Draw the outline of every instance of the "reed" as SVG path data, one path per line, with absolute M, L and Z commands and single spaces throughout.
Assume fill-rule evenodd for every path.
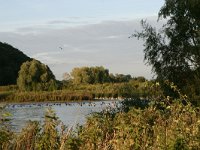
M 117 83 L 95 84 L 81 84 L 79 85 L 75 84 L 71 84 L 61 90 L 49 91 L 31 91 L 27 92 L 23 91 L 19 91 L 16 86 L 1 86 L 0 89 L 0 101 L 15 102 L 35 102 L 54 101 L 70 101 L 89 100 L 105 98 L 104 99 L 130 98 L 147 97 L 147 95 L 149 95 L 151 91 L 146 90 L 145 85 L 146 83 L 150 84 L 150 82 L 145 83 L 143 82 L 139 82 L 133 81 L 135 82 L 123 83 Z
M 87 118 L 87 122 L 83 126 L 79 126 L 74 130 L 70 127 L 64 126 L 54 112 L 50 109 L 45 116 L 45 121 L 42 125 L 37 122 L 31 122 L 20 132 L 16 134 L 9 130 L 4 128 L 0 128 L 0 150 L 44 150 L 78 150 L 93 149 L 97 150 L 108 149 L 116 150 L 121 149 L 125 150 L 134 149 L 174 149 L 178 150 L 189 149 L 200 149 L 200 113 L 199 108 L 191 105 L 186 99 L 182 98 L 171 101 L 168 97 L 160 101 L 156 99 L 145 107 L 135 107 L 134 104 L 128 106 L 130 110 L 126 111 L 124 106 L 119 109 L 108 109 L 99 113 L 95 113 Z M 188 103 L 182 103 L 184 99 Z
M 20 132 L 16 134 L 9 130 L 10 129 L 2 125 L 4 121 L 0 121 L 0 150 L 57 150 L 88 150 L 92 149 L 99 150 L 106 149 L 116 150 L 121 149 L 125 150 L 134 149 L 138 150 L 149 149 L 172 149 L 180 150 L 193 149 L 195 150 L 200 149 L 200 108 L 194 106 L 188 101 L 187 96 L 181 94 L 180 92 L 174 84 L 170 84 L 173 90 L 178 93 L 179 97 L 175 100 L 168 96 L 166 97 L 159 93 L 155 92 L 150 99 L 148 103 L 147 102 L 143 108 L 143 102 L 139 103 L 139 100 L 135 101 L 134 99 L 122 104 L 121 108 L 113 108 L 111 107 L 99 113 L 95 113 L 88 117 L 86 123 L 82 126 L 78 126 L 74 131 L 71 127 L 67 127 L 61 123 L 55 113 L 50 109 L 46 114 L 44 124 L 40 124 L 37 122 L 31 122 Z M 156 84 L 153 88 L 157 89 L 159 88 Z M 56 91 L 55 95 L 60 92 Z M 0 114 L 1 119 L 3 115 Z
M 53 91 L 49 92 L 45 91 L 35 92 L 16 92 L 0 94 L 0 97 L 1 101 L 12 102 L 36 102 L 53 101 L 72 101 L 87 100 L 91 100 L 94 98 L 92 94 L 85 92 L 80 92 L 82 91 L 76 92 L 67 91 L 61 90 L 63 91 L 59 90 L 61 91 Z

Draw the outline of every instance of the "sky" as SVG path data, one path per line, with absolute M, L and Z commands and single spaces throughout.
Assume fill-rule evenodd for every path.
M 74 67 L 91 66 L 103 66 L 109 69 L 111 73 L 117 73 L 130 74 L 135 77 L 138 76 L 144 76 L 150 80 L 153 76 L 151 70 L 151 66 L 147 66 L 143 60 L 144 56 L 143 49 L 143 41 L 139 41 L 135 38 L 129 39 L 129 36 L 136 31 L 141 31 L 140 22 L 141 19 L 145 19 L 154 26 L 159 27 L 162 23 L 157 23 L 157 15 L 165 0 L 81 0 L 5 0 L 0 0 L 0 41 L 8 43 L 19 49 L 24 53 L 31 57 L 39 60 L 48 65 L 55 75 L 57 79 L 62 79 L 63 73 L 70 72 Z

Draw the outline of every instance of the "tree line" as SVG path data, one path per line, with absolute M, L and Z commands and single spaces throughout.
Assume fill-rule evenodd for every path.
M 136 32 L 133 36 L 139 39 L 143 39 L 145 43 L 144 54 L 144 58 L 147 63 L 152 66 L 152 70 L 155 74 L 157 78 L 156 79 L 161 85 L 162 89 L 167 96 L 178 97 L 177 93 L 173 92 L 168 85 L 165 84 L 166 81 L 173 82 L 184 93 L 188 95 L 192 99 L 197 101 L 200 97 L 200 41 L 200 0 L 178 0 L 180 1 L 165 0 L 165 4 L 160 10 L 158 14 L 158 21 L 162 19 L 167 19 L 167 22 L 158 30 L 150 25 L 147 21 L 142 20 L 141 24 L 144 29 L 140 32 Z M 71 81 L 75 84 L 94 84 L 127 82 L 133 79 L 130 75 L 117 74 L 115 75 L 109 73 L 109 70 L 102 67 L 83 67 L 79 68 L 74 68 L 69 76 Z M 51 90 L 59 88 L 59 86 L 64 83 L 56 81 L 52 74 L 46 67 L 46 71 L 40 71 L 45 69 L 35 69 L 33 64 L 33 71 L 20 71 L 18 82 L 19 87 L 23 87 L 20 85 L 26 85 L 22 90 Z M 30 58 L 20 57 L 13 57 L 12 52 L 8 50 L 9 56 L 10 58 L 17 59 L 16 62 L 19 62 L 17 66 L 4 55 L 6 49 L 15 49 L 11 46 L 0 43 L 1 49 L 0 62 L 1 68 L 0 85 L 16 84 L 17 78 L 17 74 L 19 70 L 19 66 L 24 62 L 28 60 L 30 61 Z M 4 65 L 8 63 L 10 66 Z M 38 71 L 42 74 L 38 75 Z M 25 70 L 26 67 L 21 67 Z M 36 75 L 30 76 L 35 73 Z
M 90 84 L 95 84 L 116 83 L 127 83 L 132 80 L 136 80 L 140 82 L 145 82 L 146 80 L 143 76 L 135 78 L 131 77 L 131 75 L 117 74 L 110 74 L 108 69 L 105 69 L 105 68 L 101 66 L 91 67 L 86 67 L 74 68 L 71 73 L 72 74 L 67 74 L 65 73 L 64 77 L 65 77 L 63 81 L 59 81 L 55 79 L 55 77 L 53 73 L 48 66 L 44 64 L 37 60 L 33 59 L 22 64 L 19 72 L 17 82 L 18 88 L 22 91 L 51 91 L 61 89 L 71 88 L 73 85 Z
M 74 68 L 71 73 L 71 78 L 75 84 L 94 84 L 101 83 L 99 84 L 106 83 L 117 83 L 128 82 L 132 79 L 131 75 L 127 74 L 129 75 L 119 74 L 115 74 L 109 73 L 109 70 L 104 68 L 103 66 L 98 66 L 94 67 L 86 67 Z M 145 80 L 144 76 L 143 79 Z

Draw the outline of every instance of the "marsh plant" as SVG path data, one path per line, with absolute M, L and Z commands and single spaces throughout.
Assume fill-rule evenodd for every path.
M 195 107 L 187 100 L 187 96 L 181 94 L 177 87 L 172 83 L 167 83 L 174 91 L 178 93 L 177 99 L 173 99 L 169 96 L 165 97 L 160 93 L 155 94 L 153 98 L 148 98 L 152 101 L 146 103 L 145 107 L 137 107 L 140 106 L 139 99 L 135 102 L 124 103 L 120 109 L 109 111 L 104 111 L 100 113 L 95 113 L 89 117 L 83 126 L 79 126 L 75 129 L 71 127 L 64 126 L 56 115 L 52 110 L 47 111 L 44 122 L 42 125 L 37 122 L 30 122 L 20 133 L 14 133 L 7 129 L 1 127 L 0 142 L 1 146 L 0 147 L 1 150 L 66 150 L 97 150 L 117 150 L 121 149 L 125 150 L 134 149 L 139 150 L 148 149 L 153 150 L 172 149 L 176 150 L 193 149 L 195 150 L 200 149 L 200 112 L 199 107 Z M 158 82 L 153 88 L 159 88 Z M 124 105 L 130 105 L 125 107 Z

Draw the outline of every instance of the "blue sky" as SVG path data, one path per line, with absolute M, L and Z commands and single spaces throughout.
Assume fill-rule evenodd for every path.
M 110 69 L 110 72 L 117 73 L 129 73 L 134 76 L 143 75 L 148 78 L 152 77 L 151 71 L 150 67 L 145 66 L 143 61 L 142 42 L 135 39 L 126 38 L 136 30 L 140 30 L 140 19 L 147 18 L 151 24 L 156 25 L 157 14 L 159 10 L 164 3 L 164 0 L 82 0 L 4 0 L 0 0 L 0 41 L 9 43 L 21 50 L 28 55 L 37 59 L 49 65 L 58 79 L 61 79 L 64 72 L 69 72 L 73 67 L 86 66 L 102 65 Z M 63 52 L 58 51 L 59 45 L 64 48 Z
M 105 20 L 116 20 L 131 19 L 140 18 L 148 16 L 153 16 L 157 15 L 158 11 L 163 4 L 163 0 L 103 0 L 5 0 L 0 0 L 0 18 L 2 26 L 2 30 L 3 28 L 12 29 L 14 25 L 14 27 L 23 26 L 27 24 L 42 24 L 48 21 L 55 20 L 76 20 L 78 19 L 86 21 L 93 22 Z

